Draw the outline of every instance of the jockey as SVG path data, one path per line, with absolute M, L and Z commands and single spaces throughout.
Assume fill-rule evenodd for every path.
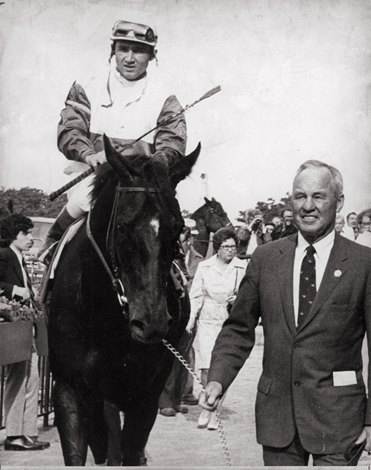
M 103 134 L 110 138 L 116 150 L 127 156 L 144 155 L 166 166 L 170 166 L 184 156 L 186 148 L 187 131 L 183 113 L 144 138 L 127 150 L 123 147 L 154 127 L 183 109 L 174 95 L 170 95 L 147 71 L 149 62 L 156 58 L 156 49 L 157 37 L 151 27 L 136 23 L 120 20 L 114 24 L 111 37 L 111 52 L 108 68 L 100 74 L 86 82 L 74 82 L 68 94 L 58 127 L 58 149 L 72 162 L 67 171 L 71 172 L 82 171 L 106 162 L 106 158 L 103 147 Z M 46 239 L 39 252 L 39 259 L 43 261 L 49 258 L 50 249 L 62 236 L 69 225 L 90 210 L 90 192 L 94 174 L 81 181 L 71 194 L 67 203 L 50 229 Z

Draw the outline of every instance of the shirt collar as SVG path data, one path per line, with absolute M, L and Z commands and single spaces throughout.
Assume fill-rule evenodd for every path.
M 16 254 L 17 258 L 21 261 L 23 257 L 21 252 L 12 244 L 9 245 L 11 246 L 9 246 L 12 251 Z
M 319 258 L 323 257 L 327 253 L 331 250 L 333 244 L 335 239 L 335 230 L 332 230 L 327 236 L 315 243 L 313 245 Z M 298 233 L 297 248 L 300 255 L 304 254 L 305 250 L 310 244 L 307 242 L 299 231 Z

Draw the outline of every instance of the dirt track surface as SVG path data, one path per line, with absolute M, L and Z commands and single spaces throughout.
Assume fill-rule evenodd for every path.
M 197 421 L 200 409 L 196 406 L 190 406 L 187 414 L 178 414 L 174 417 L 165 417 L 159 414 L 149 439 L 147 450 L 148 467 L 159 468 L 173 468 L 186 467 L 195 469 L 199 467 L 205 467 L 232 468 L 227 467 L 218 431 L 212 431 L 197 428 Z M 258 379 L 261 371 L 262 347 L 261 335 L 259 334 L 257 344 L 248 360 L 228 392 L 221 415 L 224 430 L 231 460 L 232 466 L 257 468 L 263 465 L 260 446 L 256 442 L 255 436 L 254 405 Z M 29 452 L 16 452 L 4 451 L 3 442 L 5 438 L 5 431 L 0 431 L 0 456 L 1 470 L 8 466 L 12 467 L 16 466 L 24 468 L 29 466 L 42 467 L 54 467 L 63 466 L 63 460 L 57 430 L 53 426 L 46 429 L 40 428 L 39 440 L 47 440 L 51 442 L 51 447 L 45 451 Z M 371 458 L 364 452 L 360 465 L 365 466 L 371 465 Z M 89 453 L 87 466 L 95 465 Z

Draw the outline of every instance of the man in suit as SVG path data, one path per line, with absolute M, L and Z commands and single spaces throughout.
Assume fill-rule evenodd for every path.
M 284 208 L 282 211 L 282 216 L 283 224 L 275 229 L 272 233 L 272 240 L 275 240 L 289 236 L 293 234 L 297 233 L 297 229 L 293 223 L 293 212 L 291 208 Z
M 371 401 L 367 400 L 362 374 L 362 342 L 366 331 L 371 333 L 371 249 L 356 244 L 335 233 L 334 228 L 336 214 L 343 206 L 343 184 L 341 174 L 333 167 L 315 160 L 309 160 L 300 166 L 294 179 L 292 201 L 295 222 L 299 233 L 257 248 L 251 259 L 230 316 L 225 322 L 214 347 L 206 394 L 200 397 L 200 406 L 214 410 L 219 399 L 230 385 L 252 350 L 255 339 L 255 328 L 261 317 L 264 333 L 264 348 L 263 371 L 258 384 L 256 407 L 256 422 L 257 440 L 263 447 L 263 458 L 265 465 L 307 465 L 310 454 L 316 466 L 346 465 L 349 461 L 345 455 L 353 444 L 366 443 L 366 450 L 371 451 Z M 359 454 L 351 463 L 356 464 Z M 370 351 L 371 341 L 368 337 L 368 346 Z M 369 369 L 369 391 L 371 385 Z
M 38 375 L 38 360 L 32 344 L 29 344 L 33 351 L 30 360 L 15 363 L 8 366 L 4 400 L 4 405 L 6 420 L 6 431 L 5 450 L 23 451 L 28 450 L 40 450 L 49 447 L 49 442 L 40 442 L 37 437 L 37 415 L 39 380 Z M 20 214 L 13 214 L 1 221 L 1 235 L 3 248 L 0 248 L 0 291 L 10 300 L 14 299 L 24 303 L 32 302 L 34 295 L 23 257 L 22 251 L 29 249 L 33 243 L 32 234 L 33 223 L 30 219 Z

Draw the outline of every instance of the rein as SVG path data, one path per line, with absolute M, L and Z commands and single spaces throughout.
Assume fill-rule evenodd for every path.
M 128 318 L 127 308 L 128 302 L 122 281 L 120 278 L 120 266 L 117 259 L 114 247 L 114 228 L 116 224 L 118 203 L 121 193 L 139 192 L 158 193 L 162 191 L 156 188 L 134 187 L 122 187 L 119 182 L 116 188 L 114 201 L 107 230 L 106 243 L 106 247 L 109 254 L 112 268 L 111 269 L 104 256 L 92 233 L 90 224 L 91 214 L 91 210 L 88 214 L 86 229 L 87 236 L 91 243 L 111 280 L 112 285 L 117 297 L 125 317 Z

